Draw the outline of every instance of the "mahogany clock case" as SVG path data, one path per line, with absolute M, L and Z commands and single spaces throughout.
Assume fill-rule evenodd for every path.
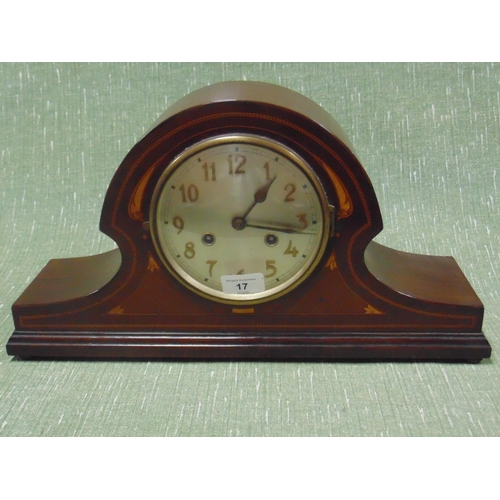
M 102 209 L 100 229 L 117 243 L 117 249 L 95 256 L 51 260 L 13 305 L 15 330 L 7 345 L 7 354 L 24 358 L 149 358 L 216 359 L 393 360 L 437 360 L 477 362 L 491 355 L 491 346 L 481 331 L 484 307 L 453 258 L 411 254 L 394 250 L 371 241 L 384 227 L 375 192 L 345 133 L 319 105 L 299 94 L 278 86 L 254 82 L 226 82 L 195 91 L 173 105 L 129 152 L 110 183 Z M 305 159 L 316 174 L 328 198 L 335 207 L 335 229 L 314 272 L 294 290 L 278 298 L 247 307 L 222 303 L 197 295 L 173 278 L 162 262 L 151 236 L 150 209 L 155 188 L 165 169 L 185 149 L 205 139 L 225 134 L 251 134 L 275 140 Z

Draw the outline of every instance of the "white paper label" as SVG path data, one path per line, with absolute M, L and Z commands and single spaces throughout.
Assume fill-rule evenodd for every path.
M 253 274 L 231 275 L 226 275 L 221 277 L 221 282 L 224 293 L 231 294 L 251 294 L 265 291 L 264 276 L 262 273 L 255 273 Z

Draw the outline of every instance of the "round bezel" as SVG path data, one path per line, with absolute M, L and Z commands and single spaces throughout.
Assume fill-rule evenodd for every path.
M 312 273 L 322 258 L 330 233 L 330 209 L 325 192 L 317 176 L 307 162 L 297 154 L 276 140 L 246 133 L 217 136 L 203 140 L 189 147 L 175 158 L 164 170 L 155 187 L 150 210 L 151 231 L 155 249 L 163 264 L 176 279 L 190 290 L 206 298 L 220 302 L 237 305 L 261 303 L 280 297 L 294 289 Z M 215 218 L 221 217 L 221 211 L 200 208 L 195 211 L 196 220 L 191 216 L 191 225 L 198 227 L 191 230 L 191 239 L 183 246 L 176 244 L 185 228 L 184 215 L 178 215 L 177 207 L 193 208 L 202 196 L 205 186 L 214 185 L 216 167 L 204 160 L 230 153 L 236 149 L 248 155 L 253 154 L 257 157 L 270 158 L 271 165 L 284 175 L 301 182 L 296 195 L 279 194 L 287 201 L 294 201 L 297 206 L 307 205 L 314 214 L 307 223 L 306 214 L 302 214 L 302 227 L 308 227 L 308 232 L 286 226 L 274 228 L 256 224 L 252 225 L 243 220 L 243 228 L 236 225 L 236 220 L 241 223 L 239 204 L 251 204 L 259 189 L 268 184 L 267 191 L 278 190 L 277 175 L 270 177 L 270 168 L 259 170 L 260 179 L 246 184 L 241 180 L 246 176 L 228 175 L 221 178 L 231 189 L 227 194 L 224 215 L 228 219 L 223 225 L 231 233 L 221 237 L 212 228 Z M 289 254 L 293 257 L 298 257 L 298 251 L 292 244 L 290 235 L 307 243 L 307 250 L 287 272 L 275 279 L 271 280 L 275 271 L 274 260 L 266 260 L 268 276 L 262 268 L 265 289 L 246 294 L 238 293 L 228 293 L 211 278 L 215 260 L 206 259 L 206 272 L 210 271 L 210 277 L 203 277 L 190 263 L 194 261 L 195 247 L 206 252 L 220 244 L 231 258 L 242 248 L 237 242 L 252 232 L 262 231 L 262 243 L 266 251 L 277 247 L 278 241 L 290 238 Z M 190 183 L 190 170 L 198 169 L 201 184 Z M 266 208 L 265 202 L 253 202 L 255 212 L 263 213 Z M 289 213 L 293 208 L 294 203 L 284 203 Z M 182 202 L 173 203 L 174 196 L 182 198 Z M 277 211 L 275 207 L 269 202 L 269 212 Z

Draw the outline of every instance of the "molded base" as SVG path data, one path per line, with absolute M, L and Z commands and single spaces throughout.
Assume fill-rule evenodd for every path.
M 388 334 L 378 333 L 286 334 L 204 334 L 142 333 L 30 332 L 15 331 L 7 346 L 7 354 L 27 358 L 137 358 L 215 359 L 320 360 L 421 360 L 478 362 L 491 355 L 491 348 L 482 333 L 392 333 Z

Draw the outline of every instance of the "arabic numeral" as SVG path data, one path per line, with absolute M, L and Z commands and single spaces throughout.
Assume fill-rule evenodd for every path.
M 233 155 L 229 155 L 228 157 L 229 169 L 229 174 L 243 174 L 247 172 L 242 168 L 246 163 L 246 156 L 242 155 L 236 155 L 233 159 Z
M 191 184 L 186 188 L 184 184 L 182 184 L 179 189 L 180 189 L 182 197 L 182 202 L 186 203 L 187 201 L 192 202 L 198 201 L 197 200 L 199 196 L 199 191 L 196 185 L 192 184 Z
M 192 259 L 194 258 L 196 254 L 194 248 L 194 243 L 189 241 L 189 242 L 186 243 L 185 248 L 184 255 L 186 258 L 187 259 Z
M 211 162 L 210 166 L 206 161 L 201 168 L 204 170 L 204 179 L 206 182 L 211 181 L 216 181 L 216 174 L 215 163 Z

